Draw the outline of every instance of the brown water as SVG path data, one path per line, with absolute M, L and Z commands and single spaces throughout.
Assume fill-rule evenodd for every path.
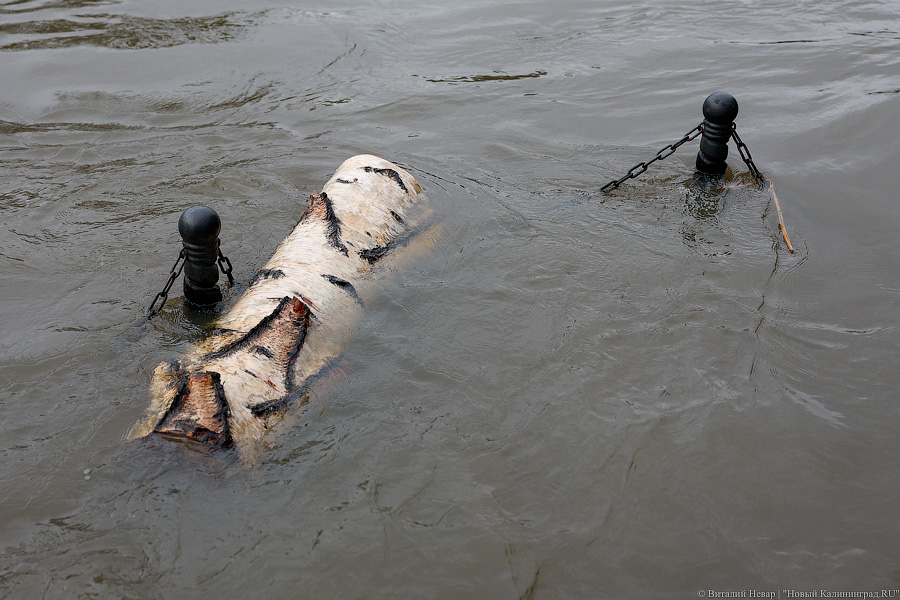
M 888 591 L 900 589 L 900 461 L 897 358 L 900 347 L 900 201 L 898 98 L 900 91 L 900 1 L 534 2 L 213 2 L 49 0 L 0 2 L 0 572 L 0 598 L 174 598 L 207 596 L 300 598 L 697 598 L 698 591 Z M 223 219 L 222 246 L 244 283 L 267 258 L 341 160 L 361 152 L 377 153 L 408 168 L 424 185 L 444 232 L 436 248 L 378 281 L 382 288 L 336 367 L 312 387 L 308 407 L 270 436 L 268 453 L 256 469 L 163 442 L 123 445 L 121 438 L 146 407 L 150 371 L 202 334 L 202 323 L 182 309 L 179 282 L 160 317 L 141 322 L 178 252 L 177 218 L 192 203 L 212 205 Z M 698 124 L 704 97 L 726 89 L 739 100 L 738 131 L 778 191 L 795 254 L 780 240 L 771 196 L 752 187 L 705 192 L 690 186 L 696 142 L 607 197 L 585 196 Z M 731 184 L 751 182 L 733 147 Z

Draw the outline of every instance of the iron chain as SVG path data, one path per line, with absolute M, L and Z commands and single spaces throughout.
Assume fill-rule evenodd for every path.
M 662 148 L 657 152 L 656 156 L 648 161 L 639 163 L 630 169 L 624 176 L 617 180 L 612 180 L 599 189 L 599 193 L 604 194 L 619 187 L 625 181 L 635 178 L 645 172 L 655 162 L 666 158 L 674 154 L 678 147 L 697 138 L 703 132 L 703 124 L 701 123 L 687 133 L 678 141 Z
M 773 186 L 758 169 L 753 160 L 748 147 L 741 139 L 737 132 L 736 125 L 732 122 L 731 131 L 731 137 L 735 143 L 742 160 L 744 161 L 753 177 L 763 189 L 768 188 L 772 195 L 778 215 L 779 228 L 789 251 L 794 252 L 785 227 L 778 199 Z M 673 154 L 678 147 L 685 143 L 694 139 L 703 133 L 705 125 L 701 122 L 698 126 L 691 130 L 679 141 L 664 147 L 651 160 L 637 164 L 628 171 L 624 176 L 617 180 L 612 180 L 601 188 L 598 193 L 605 194 L 612 190 L 617 188 L 625 181 L 636 177 L 646 171 L 651 164 L 658 160 L 662 160 Z
M 219 267 L 223 274 L 227 276 L 230 286 L 234 286 L 234 280 L 232 274 L 232 266 L 230 261 L 222 252 L 219 248 L 217 262 Z
M 755 165 L 751 156 L 748 148 L 738 135 L 735 124 L 732 124 L 732 138 L 737 146 L 740 156 L 746 164 L 752 175 L 761 183 L 765 183 L 765 178 Z
M 160 312 L 167 299 L 168 293 L 178 276 L 180 275 L 185 263 L 185 251 L 182 249 L 171 270 L 169 279 L 162 290 L 156 296 L 148 309 L 147 318 L 151 318 Z M 159 308 L 154 308 L 159 301 Z

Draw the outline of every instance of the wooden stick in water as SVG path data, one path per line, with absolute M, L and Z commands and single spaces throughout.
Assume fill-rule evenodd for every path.
M 794 251 L 785 227 L 782 213 L 776 192 L 775 193 L 774 184 L 768 179 L 764 177 L 761 181 L 766 184 L 771 194 L 774 201 L 779 223 L 779 228 L 782 234 L 785 243 L 789 251 L 793 253 Z M 753 184 L 737 184 L 725 186 L 725 189 L 735 189 L 748 186 Z
M 788 250 L 793 254 L 794 251 L 785 227 L 782 213 L 776 192 L 775 191 L 774 185 L 770 180 L 766 180 L 771 194 L 775 204 L 779 223 L 779 227 Z

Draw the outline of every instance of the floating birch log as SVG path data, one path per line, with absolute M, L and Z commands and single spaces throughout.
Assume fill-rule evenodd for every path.
M 236 304 L 216 322 L 212 334 L 176 360 L 161 363 L 154 371 L 151 383 L 151 403 L 144 418 L 131 429 L 129 439 L 156 434 L 192 440 L 216 448 L 236 447 L 243 460 L 254 454 L 264 432 L 301 398 L 307 381 L 337 356 L 363 311 L 363 302 L 358 290 L 375 265 L 406 241 L 423 206 L 420 184 L 406 170 L 373 155 L 358 155 L 345 161 L 319 193 L 310 196 L 309 204 L 293 231 L 283 240 L 268 263 L 257 272 Z

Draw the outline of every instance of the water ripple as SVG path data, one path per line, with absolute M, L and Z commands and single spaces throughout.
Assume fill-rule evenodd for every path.
M 473 75 L 464 75 L 441 78 L 426 78 L 426 81 L 434 83 L 449 83 L 453 84 L 460 83 L 476 83 L 500 81 L 513 81 L 517 80 L 542 77 L 547 75 L 547 71 L 540 70 L 529 73 L 521 74 L 510 74 L 500 71 L 495 71 L 491 74 Z
M 141 49 L 169 47 L 192 43 L 214 43 L 234 40 L 244 33 L 250 24 L 244 13 L 225 13 L 220 15 L 204 17 L 185 17 L 170 19 L 154 19 L 121 14 L 94 14 L 72 19 L 40 20 L 0 24 L 0 34 L 23 36 L 27 39 L 10 42 L 0 46 L 0 51 L 12 51 L 69 48 L 80 46 L 96 46 L 114 49 Z
M 72 9 L 95 6 L 119 4 L 120 0 L 52 0 L 42 3 L 29 0 L 12 0 L 14 1 L 4 3 L 0 10 L 0 15 L 5 14 L 16 14 L 54 9 Z M 17 8 L 7 8 L 14 5 Z

